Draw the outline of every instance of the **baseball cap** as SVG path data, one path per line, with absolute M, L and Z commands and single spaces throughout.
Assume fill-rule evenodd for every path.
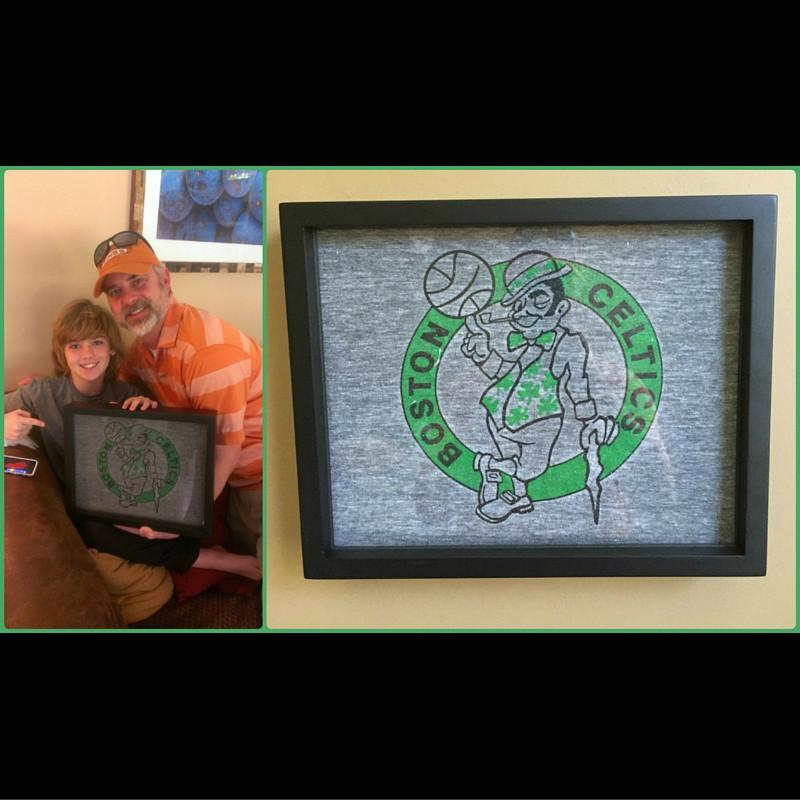
M 116 273 L 124 273 L 140 275 L 145 274 L 155 265 L 166 266 L 158 258 L 145 239 L 138 234 L 131 232 L 122 232 L 131 235 L 125 236 L 118 234 L 106 240 L 98 246 L 98 251 L 102 245 L 107 245 L 107 252 L 100 262 L 96 264 L 98 271 L 98 277 L 95 283 L 93 293 L 95 299 L 101 294 L 104 281 L 109 274 Z M 135 241 L 129 242 L 134 235 Z

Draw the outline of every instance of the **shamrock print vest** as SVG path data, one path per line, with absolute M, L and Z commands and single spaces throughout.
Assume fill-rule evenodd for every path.
M 549 417 L 558 416 L 563 413 L 558 397 L 558 381 L 551 371 L 555 352 L 566 330 L 561 329 L 557 332 L 551 331 L 540 335 L 533 344 L 529 344 L 520 333 L 511 333 L 506 343 L 510 352 L 520 351 L 518 360 L 505 376 L 488 388 L 481 398 L 481 402 L 497 425 L 515 431 L 529 424 Z M 540 354 L 523 368 L 521 364 L 527 355 L 538 350 Z

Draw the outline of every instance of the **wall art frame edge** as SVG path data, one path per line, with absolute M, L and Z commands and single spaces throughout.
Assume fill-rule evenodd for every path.
M 775 195 L 693 196 L 498 200 L 369 201 L 281 203 L 280 216 L 295 420 L 304 576 L 311 579 L 659 576 L 757 576 L 766 574 L 769 473 L 769 445 L 777 202 Z M 645 546 L 539 547 L 344 548 L 333 545 L 327 426 L 315 231 L 322 228 L 424 227 L 663 222 L 700 222 L 705 221 L 741 221 L 750 224 L 743 260 L 738 408 L 735 545 L 704 546 L 690 545 Z

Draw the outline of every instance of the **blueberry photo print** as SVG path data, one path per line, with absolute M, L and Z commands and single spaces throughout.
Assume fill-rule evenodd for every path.
M 185 240 L 262 245 L 263 178 L 257 170 L 164 170 L 161 175 L 158 209 L 157 238 L 171 240 Z
M 264 173 L 251 167 L 226 169 L 154 170 L 134 171 L 132 214 L 132 227 L 141 232 L 153 245 L 159 256 L 172 272 L 261 272 L 263 245 L 264 207 Z
M 305 569 L 308 577 L 764 574 L 766 549 L 766 505 L 775 213 L 774 197 L 388 203 L 283 204 L 281 210 L 292 364 Z

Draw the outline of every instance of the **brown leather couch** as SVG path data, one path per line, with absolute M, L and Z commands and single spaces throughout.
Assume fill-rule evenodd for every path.
M 121 628 L 125 625 L 77 531 L 66 512 L 61 489 L 42 448 L 6 447 L 5 454 L 38 459 L 39 464 L 34 477 L 5 474 L 5 626 L 14 629 L 98 629 Z M 213 588 L 180 604 L 174 597 L 155 615 L 130 627 L 155 629 L 172 628 L 212 629 L 217 628 L 253 628 L 261 626 L 261 604 L 260 591 L 249 595 L 226 594 Z

